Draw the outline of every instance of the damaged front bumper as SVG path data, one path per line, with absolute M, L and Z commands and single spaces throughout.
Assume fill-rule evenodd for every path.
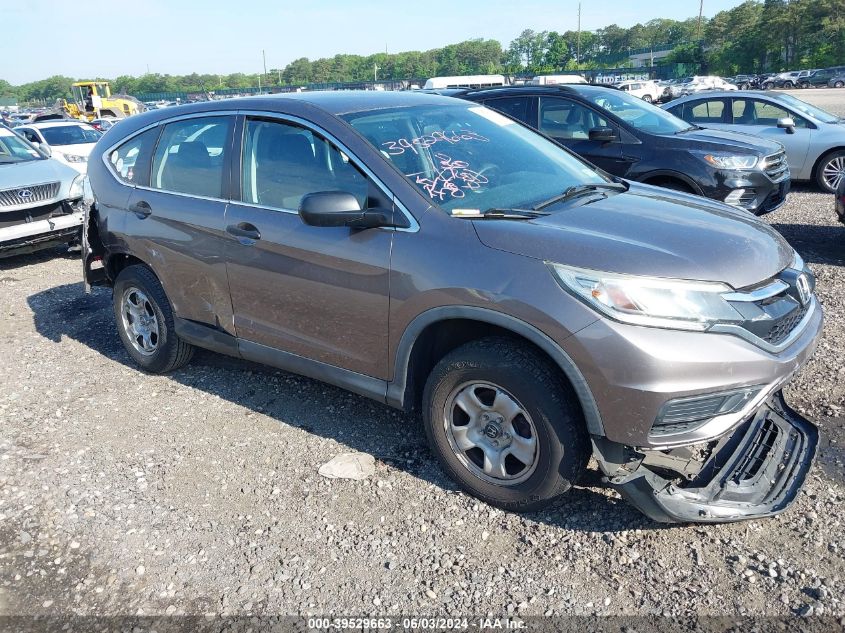
M 722 437 L 709 443 L 666 450 L 647 450 L 624 446 L 594 437 L 595 453 L 609 484 L 633 505 L 655 521 L 672 523 L 695 522 L 726 522 L 771 516 L 783 511 L 794 501 L 813 463 L 818 442 L 818 429 L 787 405 L 780 391 L 773 395 L 747 420 Z

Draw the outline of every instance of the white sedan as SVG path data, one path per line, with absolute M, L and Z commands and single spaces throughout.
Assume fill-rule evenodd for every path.
M 87 173 L 87 160 L 101 133 L 88 124 L 76 121 L 48 121 L 50 122 L 35 123 L 17 127 L 13 130 L 53 158 L 72 167 L 82 174 Z

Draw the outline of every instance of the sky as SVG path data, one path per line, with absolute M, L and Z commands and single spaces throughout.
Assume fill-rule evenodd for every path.
M 0 44 L 0 77 L 15 85 L 59 74 L 76 78 L 115 77 L 121 75 L 163 74 L 263 72 L 262 49 L 266 54 L 267 69 L 281 68 L 298 57 L 330 57 L 338 53 L 365 55 L 383 51 L 425 50 L 473 38 L 497 39 L 505 48 L 523 29 L 564 31 L 577 28 L 578 0 L 347 0 L 149 0 L 131 0 L 81 12 L 78 4 L 61 0 L 0 0 L 0 22 L 21 28 L 4 28 Z M 594 30 L 612 23 L 625 27 L 657 17 L 683 19 L 698 15 L 699 0 L 586 0 L 582 1 L 581 29 Z M 704 0 L 704 14 L 708 17 L 739 4 L 741 0 Z

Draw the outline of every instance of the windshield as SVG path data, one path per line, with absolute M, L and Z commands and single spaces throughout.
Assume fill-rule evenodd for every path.
M 526 208 L 557 195 L 574 185 L 606 183 L 610 181 L 588 165 L 535 132 L 490 109 L 476 105 L 445 106 L 439 104 L 358 112 L 342 116 L 435 204 L 449 211 L 460 209 Z
M 88 126 L 78 125 L 63 125 L 61 126 L 40 128 L 40 131 L 47 143 L 52 146 L 59 146 L 92 143 L 96 143 L 101 136 L 100 132 Z
M 637 129 L 646 132 L 659 135 L 668 135 L 691 129 L 690 124 L 664 110 L 637 97 L 624 92 L 607 92 L 603 91 L 583 95 L 589 100 Z
M 0 127 L 0 164 L 10 164 L 42 159 L 44 158 L 37 150 L 26 141 L 22 139 L 13 132 L 7 129 Z
M 842 119 L 828 112 L 801 100 L 796 98 L 791 95 L 781 94 L 779 100 L 790 107 L 819 121 L 826 123 L 839 123 Z

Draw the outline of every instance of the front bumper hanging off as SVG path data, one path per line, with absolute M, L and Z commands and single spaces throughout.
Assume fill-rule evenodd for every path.
M 663 522 L 726 522 L 765 517 L 782 512 L 794 501 L 813 463 L 818 442 L 818 429 L 787 405 L 778 391 L 766 401 L 749 419 L 721 438 L 705 446 L 689 447 L 667 451 L 642 450 L 594 441 L 596 454 L 610 484 L 626 499 L 653 520 Z M 698 461 L 692 447 L 703 454 Z

